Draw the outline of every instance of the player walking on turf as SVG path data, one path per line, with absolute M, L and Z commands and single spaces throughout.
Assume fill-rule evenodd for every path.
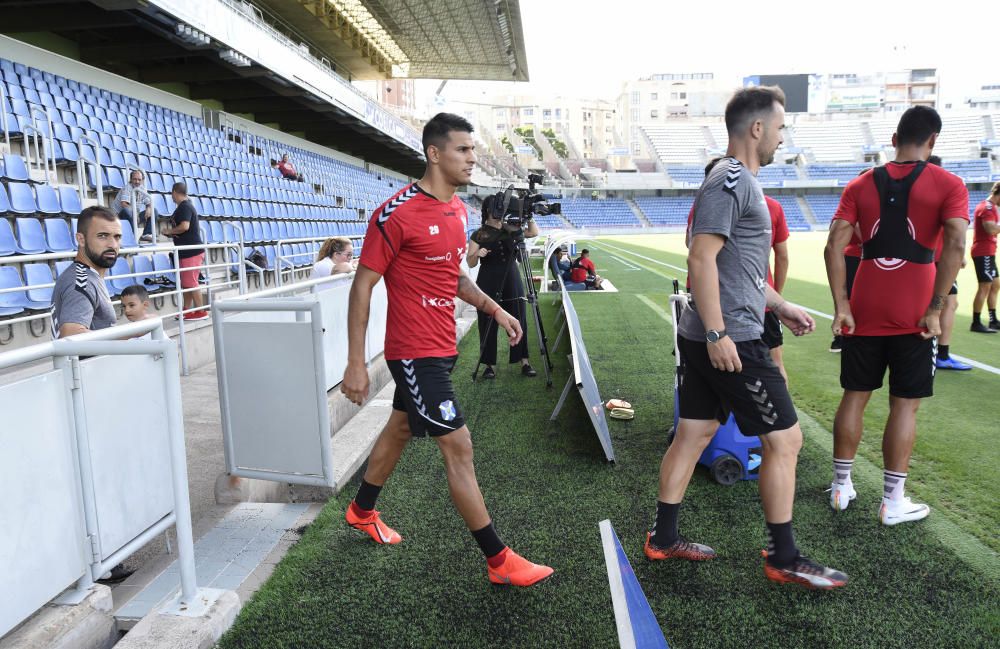
M 372 289 L 383 277 L 389 299 L 384 354 L 396 385 L 392 412 L 371 453 L 361 485 L 345 516 L 349 525 L 370 535 L 379 544 L 397 544 L 403 538 L 383 522 L 374 504 L 411 437 L 433 437 L 442 453 L 452 500 L 487 559 L 489 581 L 527 587 L 553 574 L 550 567 L 534 564 L 515 553 L 502 542 L 487 511 L 475 475 L 471 437 L 454 394 L 450 375 L 457 358 L 454 306 L 456 296 L 491 316 L 507 333 L 513 346 L 523 336 L 518 320 L 483 293 L 459 266 L 466 250 L 466 211 L 455 190 L 469 183 L 476 160 L 471 124 L 459 116 L 441 113 L 425 124 L 422 141 L 428 163 L 423 178 L 404 188 L 375 212 L 370 222 L 350 296 L 348 319 L 349 344 L 348 363 L 340 391 L 359 406 L 368 396 L 369 380 L 364 360 L 365 342 Z
M 811 332 L 816 324 L 804 310 L 783 300 L 766 282 L 771 237 L 771 220 L 757 176 L 760 167 L 771 163 L 781 142 L 784 117 L 784 93 L 778 88 L 758 87 L 739 90 L 727 105 L 725 118 L 729 137 L 728 154 L 710 171 L 695 201 L 688 266 L 692 287 L 692 306 L 683 313 L 678 326 L 678 347 L 682 362 L 679 384 L 679 422 L 675 438 L 661 462 L 656 520 L 643 550 L 650 560 L 671 559 L 706 560 L 716 557 L 713 548 L 686 540 L 678 534 L 678 510 L 698 459 L 718 428 L 717 416 L 723 404 L 731 409 L 743 434 L 760 436 L 763 452 L 759 481 L 768 539 L 763 572 L 769 579 L 825 589 L 846 585 L 846 574 L 820 565 L 800 554 L 791 531 L 796 465 L 802 437 L 787 385 L 761 339 L 765 307 L 769 307 L 796 336 Z
M 940 315 L 961 263 L 968 220 L 968 193 L 962 180 L 940 167 L 926 163 L 941 130 L 941 118 L 931 107 L 915 106 L 903 113 L 893 137 L 895 160 L 855 178 L 846 187 L 831 226 L 825 253 L 829 282 L 835 305 L 833 333 L 845 335 L 841 361 L 841 383 L 844 393 L 834 421 L 834 478 L 831 487 L 831 505 L 836 511 L 847 508 L 856 495 L 851 478 L 852 464 L 863 433 L 863 413 L 873 391 L 882 387 L 885 371 L 889 371 L 890 410 L 883 435 L 884 489 L 878 517 L 886 526 L 924 518 L 931 512 L 927 505 L 913 502 L 903 494 L 916 431 L 916 413 L 922 399 L 933 395 L 936 335 L 940 334 Z M 862 259 L 850 299 L 845 292 L 845 269 L 840 252 L 858 225 L 862 240 Z M 942 257 L 935 268 L 934 249 L 940 236 L 944 236 Z
M 998 291 L 1000 291 L 1000 282 L 996 262 L 997 235 L 1000 231 L 1000 222 L 998 222 L 998 205 L 1000 205 L 1000 182 L 994 184 L 988 197 L 977 206 L 974 214 L 975 222 L 974 238 L 971 253 L 977 277 L 978 285 L 973 307 L 973 320 L 970 331 L 981 333 L 995 333 L 1000 327 L 996 312 Z M 985 301 L 989 310 L 989 320 L 987 326 L 981 323 L 981 311 Z

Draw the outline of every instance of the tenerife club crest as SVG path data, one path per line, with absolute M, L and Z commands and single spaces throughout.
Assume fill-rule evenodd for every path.
M 439 403 L 439 409 L 443 420 L 449 422 L 455 419 L 457 415 L 456 409 L 454 404 L 450 399 Z

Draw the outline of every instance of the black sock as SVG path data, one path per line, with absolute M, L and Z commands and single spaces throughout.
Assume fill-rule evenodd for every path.
M 767 559 L 770 564 L 779 567 L 786 567 L 792 564 L 798 556 L 798 551 L 794 540 L 791 521 L 784 523 L 766 523 L 768 537 L 767 554 Z
M 358 508 L 365 510 L 370 510 L 374 509 L 376 500 L 382 488 L 381 486 L 374 485 L 362 480 L 356 496 L 354 500 Z
M 491 520 L 489 524 L 478 530 L 470 531 L 487 559 L 495 556 L 501 552 L 507 547 L 502 541 L 498 535 Z
M 938 344 L 938 358 L 946 361 L 949 357 L 949 351 L 950 345 L 946 345 Z
M 657 547 L 662 548 L 667 548 L 674 544 L 679 537 L 678 528 L 678 515 L 680 503 L 675 504 L 658 501 L 657 506 L 656 516 L 650 539 L 651 543 Z
M 973 323 L 976 324 L 981 324 L 981 312 L 973 312 Z
M 996 313 L 996 309 L 994 308 L 989 308 L 988 310 L 990 318 L 990 322 L 996 322 L 997 320 Z

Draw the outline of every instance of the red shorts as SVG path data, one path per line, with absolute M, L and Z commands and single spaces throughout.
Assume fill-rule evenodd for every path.
M 200 269 L 197 267 L 204 264 L 205 256 L 204 252 L 192 257 L 179 258 L 179 263 L 181 271 L 180 274 L 181 287 L 185 289 L 194 288 L 198 287 L 198 281 Z

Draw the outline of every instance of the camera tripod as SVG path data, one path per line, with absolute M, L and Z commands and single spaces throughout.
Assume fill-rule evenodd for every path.
M 546 337 L 543 326 L 537 295 L 532 278 L 523 232 L 508 232 L 512 238 L 515 244 L 513 253 L 508 260 L 498 294 L 498 303 L 503 301 L 502 297 L 513 263 L 519 262 L 521 280 L 525 289 L 525 296 L 516 299 L 526 301 L 534 321 L 537 340 L 545 374 L 547 387 L 552 388 L 551 371 L 553 367 L 550 359 Z M 496 325 L 495 319 L 490 315 L 483 335 L 477 364 L 472 375 L 472 380 L 476 381 L 482 361 L 482 356 L 489 337 L 490 328 Z

